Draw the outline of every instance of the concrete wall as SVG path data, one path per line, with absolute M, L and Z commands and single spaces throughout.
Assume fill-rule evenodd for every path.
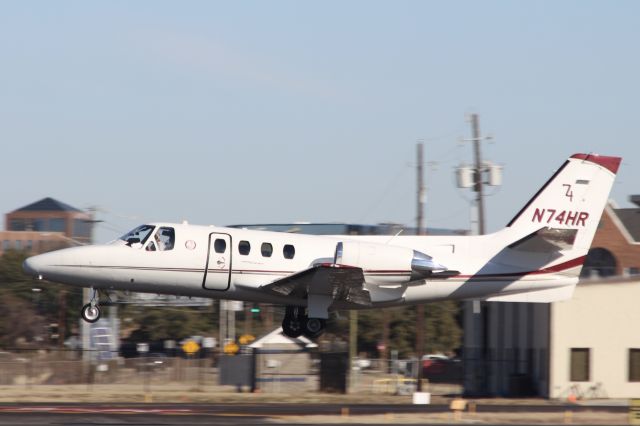
M 640 278 L 602 281 L 598 283 L 581 282 L 576 289 L 572 300 L 551 304 L 551 339 L 550 398 L 566 398 L 569 393 L 582 393 L 583 397 L 640 398 L 640 382 L 628 382 L 629 348 L 640 348 Z M 571 383 L 570 378 L 570 348 L 590 348 L 590 377 L 588 382 Z M 590 389 L 598 383 L 602 383 L 598 389 Z

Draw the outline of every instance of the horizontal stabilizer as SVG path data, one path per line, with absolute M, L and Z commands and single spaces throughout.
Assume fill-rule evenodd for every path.
M 489 302 L 517 302 L 540 303 L 547 303 L 561 301 L 570 299 L 572 296 L 575 288 L 575 284 L 556 288 L 533 291 L 501 295 L 484 299 Z
M 540 252 L 540 253 L 566 250 L 570 250 L 574 244 L 578 230 L 576 229 L 563 229 L 544 227 L 509 245 L 509 249 L 528 252 Z

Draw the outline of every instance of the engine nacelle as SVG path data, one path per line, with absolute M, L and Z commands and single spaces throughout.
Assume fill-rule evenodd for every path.
M 433 261 L 431 257 L 425 254 L 409 248 L 374 243 L 353 241 L 345 241 L 337 243 L 334 261 L 335 265 L 357 267 L 363 270 L 366 283 L 380 285 L 399 284 L 425 278 L 434 272 L 445 271 L 447 268 Z

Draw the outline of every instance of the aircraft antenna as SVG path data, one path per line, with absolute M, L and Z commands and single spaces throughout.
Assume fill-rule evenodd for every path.
M 387 245 L 395 238 L 401 234 L 404 230 L 405 229 L 400 229 L 397 233 L 390 238 L 385 244 Z

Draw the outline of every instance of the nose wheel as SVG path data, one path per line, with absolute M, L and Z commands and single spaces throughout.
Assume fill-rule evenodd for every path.
M 283 333 L 289 337 L 296 338 L 302 335 L 311 339 L 319 337 L 324 331 L 327 322 L 323 319 L 317 318 L 309 318 L 306 313 L 304 307 L 286 306 L 285 316 L 282 322 Z
M 98 306 L 94 304 L 88 303 L 82 307 L 81 311 L 81 315 L 84 320 L 89 323 L 96 323 L 99 319 L 101 314 L 100 310 Z
M 100 309 L 98 305 L 99 300 L 98 299 L 98 292 L 92 288 L 92 296 L 90 302 L 82 307 L 81 312 L 81 316 L 83 320 L 89 323 L 95 323 L 100 319 L 101 313 Z

